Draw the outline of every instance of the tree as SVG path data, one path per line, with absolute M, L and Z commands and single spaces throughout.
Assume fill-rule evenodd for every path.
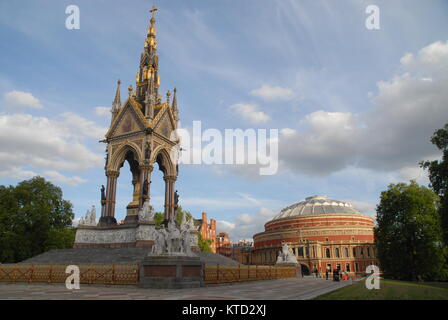
M 201 252 L 212 252 L 212 250 L 210 246 L 212 244 L 213 240 L 211 239 L 204 239 L 201 234 L 202 233 L 198 232 L 198 246 Z
M 156 226 L 161 226 L 164 220 L 164 214 L 161 212 L 155 212 L 154 215 L 154 221 Z
M 444 127 L 444 128 L 436 130 L 431 139 L 431 141 L 438 149 L 442 151 L 442 160 L 426 161 L 421 162 L 420 164 L 424 169 L 428 169 L 430 183 L 430 187 L 440 196 L 440 205 L 439 210 L 442 221 L 442 225 L 444 236 L 444 242 L 448 247 L 448 174 L 448 122 Z
M 437 195 L 431 190 L 423 186 L 419 186 L 414 180 L 410 184 L 402 183 L 388 185 L 388 190 L 382 192 L 380 202 L 377 208 L 377 220 L 378 226 L 375 230 L 375 240 L 377 247 L 379 261 L 386 276 L 406 280 L 434 280 L 442 277 L 444 261 L 444 250 L 442 242 L 442 232 L 439 214 L 437 210 L 439 200 Z
M 184 213 L 186 215 L 187 219 L 193 218 L 190 212 L 188 211 L 184 211 L 181 206 L 178 206 L 176 210 L 175 221 L 178 225 L 181 225 Z M 154 215 L 154 221 L 156 226 L 161 226 L 164 220 L 164 213 L 160 212 L 155 212 Z
M 71 202 L 62 199 L 62 189 L 40 177 L 36 177 L 21 182 L 16 186 L 0 186 L 0 262 L 7 262 L 12 263 L 21 261 L 53 248 L 67 248 L 73 246 L 74 238 L 74 232 L 72 226 L 72 220 L 74 216 Z

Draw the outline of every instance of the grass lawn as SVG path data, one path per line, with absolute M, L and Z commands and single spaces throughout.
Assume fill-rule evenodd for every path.
M 445 284 L 439 283 L 428 283 L 418 284 L 410 282 L 382 279 L 380 283 L 380 289 L 376 290 L 377 289 L 368 290 L 365 286 L 365 281 L 363 280 L 357 282 L 351 285 L 323 295 L 316 297 L 315 300 L 448 300 L 448 288 L 444 288 Z

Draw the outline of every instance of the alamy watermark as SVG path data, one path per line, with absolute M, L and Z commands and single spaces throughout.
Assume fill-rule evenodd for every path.
M 80 11 L 78 6 L 76 5 L 70 5 L 66 7 L 65 13 L 69 15 L 66 19 L 65 21 L 65 25 L 68 30 L 79 30 L 80 28 Z
M 79 291 L 80 287 L 80 270 L 78 266 L 74 265 L 68 265 L 66 268 L 65 273 L 69 273 L 70 274 L 66 279 L 65 285 L 68 290 L 78 289 Z
M 380 270 L 378 266 L 374 265 L 368 265 L 366 269 L 366 274 L 371 274 L 366 278 L 365 283 L 366 288 L 370 290 L 375 289 L 380 289 Z
M 369 5 L 368 7 L 367 5 L 365 12 L 368 16 L 365 21 L 365 27 L 369 30 L 379 30 L 380 28 L 380 10 L 378 6 L 376 5 Z
M 181 128 L 174 131 L 171 136 L 171 140 L 175 141 L 179 141 L 178 148 L 173 149 L 171 155 L 171 160 L 177 164 L 238 165 L 259 165 L 259 175 L 273 175 L 277 173 L 278 167 L 278 129 L 225 129 L 222 131 L 212 128 L 207 129 L 203 131 L 201 121 L 193 121 L 193 125 L 191 131 Z

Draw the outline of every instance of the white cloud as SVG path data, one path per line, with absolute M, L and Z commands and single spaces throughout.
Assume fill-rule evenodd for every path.
M 419 183 L 422 184 L 429 184 L 429 180 L 427 176 L 427 172 L 420 167 L 418 166 L 407 166 L 409 167 L 404 167 L 399 170 L 399 175 L 401 179 L 407 181 L 414 180 Z
M 7 93 L 6 93 L 4 97 L 5 99 L 6 105 L 12 108 L 24 108 L 28 107 L 29 108 L 39 109 L 43 108 L 39 100 L 30 93 L 21 91 L 12 91 Z
M 354 115 L 350 113 L 332 112 L 328 112 L 321 110 L 307 115 L 300 123 L 301 127 L 307 132 L 305 133 L 290 129 L 282 129 L 279 144 L 279 151 L 280 169 L 304 172 L 310 175 L 326 175 L 330 173 L 344 168 L 350 159 L 355 155 L 357 144 L 357 134 L 359 129 L 357 128 Z
M 294 92 L 292 89 L 288 88 L 281 87 L 279 86 L 263 85 L 263 86 L 257 89 L 252 90 L 251 93 L 254 96 L 260 97 L 264 100 L 269 101 L 279 100 L 280 101 L 288 101 L 293 99 L 294 97 Z
M 284 128 L 280 130 L 280 132 L 283 136 L 288 137 L 292 136 L 297 133 L 297 131 L 293 129 L 289 128 Z
M 64 120 L 62 123 L 62 125 L 73 128 L 73 130 L 77 132 L 80 136 L 90 137 L 98 139 L 104 138 L 105 133 L 107 132 L 107 128 L 97 126 L 93 121 L 83 118 L 78 115 L 71 112 L 67 112 L 60 115 Z
M 370 216 L 374 216 L 376 211 L 376 204 L 374 203 L 363 201 L 347 199 L 345 199 L 341 201 L 344 201 L 350 203 L 355 209 L 362 213 Z
M 102 166 L 104 161 L 103 156 L 95 153 L 79 142 L 82 138 L 94 135 L 87 130 L 89 121 L 80 117 L 72 115 L 65 117 L 66 121 L 58 121 L 43 117 L 36 117 L 26 114 L 0 114 L 0 157 L 0 176 L 17 179 L 28 178 L 37 174 L 47 176 L 55 181 L 66 184 L 73 185 L 86 181 L 76 176 L 68 178 L 58 171 L 74 171 L 79 172 L 91 168 Z M 73 119 L 77 119 L 81 122 L 77 124 L 72 123 Z M 92 127 L 94 133 L 100 131 Z
M 111 108 L 109 107 L 98 106 L 94 108 L 95 113 L 97 116 L 104 117 L 108 119 L 112 118 L 111 117 Z
M 252 239 L 253 235 L 260 232 L 264 232 L 264 224 L 274 217 L 275 213 L 272 211 L 262 206 L 257 213 L 253 214 L 243 213 L 236 216 L 234 221 L 230 221 L 220 220 L 217 221 L 217 232 L 227 232 L 234 243 L 235 242 L 240 239 Z
M 288 128 L 281 130 L 279 149 L 280 169 L 287 169 L 311 175 L 327 175 L 351 166 L 377 171 L 397 171 L 403 179 L 414 178 L 424 182 L 423 172 L 416 168 L 421 160 L 433 158 L 437 151 L 430 141 L 433 132 L 444 125 L 448 118 L 448 109 L 446 105 L 448 98 L 448 43 L 436 42 L 418 51 L 418 55 L 408 53 L 401 60 L 401 71 L 389 80 L 378 82 L 378 93 L 370 98 L 374 106 L 369 112 L 362 114 L 320 111 L 309 114 L 300 122 L 301 131 Z
M 72 186 L 75 186 L 81 183 L 83 183 L 87 181 L 87 180 L 77 176 L 69 177 L 67 177 L 56 171 L 48 170 L 43 172 L 42 176 L 50 180 L 64 184 Z
M 252 124 L 257 124 L 264 123 L 270 120 L 270 119 L 269 115 L 268 115 L 262 111 L 258 111 L 258 106 L 254 104 L 243 103 L 239 103 L 231 106 L 230 105 L 230 110 L 234 112 L 240 116 L 245 120 L 251 123 Z

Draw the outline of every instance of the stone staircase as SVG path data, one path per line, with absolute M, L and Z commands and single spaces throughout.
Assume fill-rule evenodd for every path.
M 86 265 L 101 265 L 124 264 L 130 265 L 140 263 L 149 252 L 148 248 L 78 248 L 76 249 L 59 249 L 51 250 L 21 262 L 18 264 L 52 265 L 67 265 L 71 264 Z M 238 266 L 239 263 L 231 259 L 218 254 L 201 252 L 195 253 L 200 257 L 201 261 L 207 265 Z

